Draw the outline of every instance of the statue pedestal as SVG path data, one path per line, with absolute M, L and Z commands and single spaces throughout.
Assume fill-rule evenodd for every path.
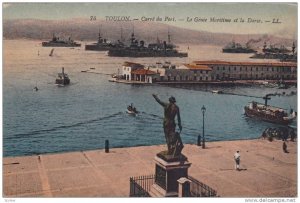
M 177 180 L 183 177 L 188 177 L 188 169 L 191 165 L 191 164 L 184 155 L 180 155 L 180 157 L 169 159 L 168 160 L 168 156 L 161 156 L 159 153 L 155 158 L 155 182 L 152 186 L 150 190 L 150 195 L 154 197 L 178 197 L 178 182 Z

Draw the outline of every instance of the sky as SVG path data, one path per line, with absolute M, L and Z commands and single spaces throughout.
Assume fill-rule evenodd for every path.
M 241 34 L 272 34 L 280 37 L 284 37 L 293 39 L 297 38 L 297 3 L 226 3 L 222 2 L 214 3 L 164 3 L 160 2 L 144 3 L 82 3 L 78 2 L 74 3 L 34 3 L 3 3 L 3 19 L 27 19 L 60 20 L 64 19 L 81 18 L 90 19 L 90 16 L 95 16 L 97 20 L 107 20 L 105 16 L 130 16 L 130 19 L 154 18 L 156 20 L 158 16 L 163 19 L 159 22 L 190 29 L 213 32 Z M 225 18 L 231 20 L 231 22 L 223 22 L 211 21 L 212 18 L 221 20 Z M 175 21 L 164 21 L 167 15 L 171 20 L 174 16 Z M 197 18 L 206 19 L 206 22 L 197 22 Z M 281 23 L 271 23 L 277 21 Z M 252 18 L 251 22 L 247 21 Z M 233 21 L 237 19 L 237 23 Z

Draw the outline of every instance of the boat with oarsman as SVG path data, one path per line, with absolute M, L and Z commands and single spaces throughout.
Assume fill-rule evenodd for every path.
M 138 114 L 139 113 L 136 108 L 136 106 L 135 108 L 131 102 L 131 106 L 130 104 L 127 108 L 127 113 L 131 115 L 135 115 L 134 116 Z

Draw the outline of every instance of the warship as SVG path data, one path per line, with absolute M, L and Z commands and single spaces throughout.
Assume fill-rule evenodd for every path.
M 53 33 L 53 37 L 51 41 L 46 42 L 42 42 L 42 46 L 45 47 L 80 47 L 81 45 L 81 44 L 74 42 L 69 36 L 68 40 L 62 40 L 58 38 L 60 37 L 56 37 Z
M 235 43 L 234 41 L 228 44 L 222 49 L 223 51 L 223 53 L 256 53 L 256 50 L 253 49 L 248 46 L 248 44 L 245 45 L 247 46 L 243 46 L 239 43 Z
M 85 45 L 85 50 L 100 51 L 108 51 L 112 45 L 111 43 L 106 40 L 108 39 L 103 39 L 100 32 L 99 31 L 98 41 L 95 43 L 87 45 Z
M 129 46 L 119 47 L 114 47 L 109 50 L 108 55 L 108 56 L 121 57 L 186 57 L 189 55 L 186 53 L 182 53 L 175 49 L 176 47 L 175 45 L 171 43 L 169 31 L 168 34 L 168 44 L 166 41 L 160 42 L 162 41 L 157 40 L 157 43 L 152 43 L 147 46 L 145 46 L 145 41 L 141 40 L 140 43 L 135 37 L 134 32 L 132 32 L 130 40 L 130 44 Z
M 292 50 L 287 49 L 284 45 L 279 46 L 281 47 L 277 47 L 274 45 L 270 45 L 268 48 L 265 41 L 262 51 L 263 52 L 257 53 L 256 53 L 252 56 L 249 58 L 260 59 L 277 59 L 281 61 L 288 62 L 297 62 L 297 55 L 295 43 L 293 41 Z
M 268 48 L 266 42 L 264 42 L 264 45 L 262 51 L 265 53 L 282 53 L 280 54 L 290 53 L 291 51 L 287 49 L 284 45 L 280 45 L 280 47 L 278 47 L 275 45 L 270 44 Z M 293 42 L 293 46 L 294 48 L 292 49 L 295 49 L 295 45 Z

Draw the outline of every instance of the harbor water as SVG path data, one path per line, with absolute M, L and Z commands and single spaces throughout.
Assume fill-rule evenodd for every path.
M 180 109 L 183 129 L 181 135 L 183 143 L 196 143 L 198 134 L 202 134 L 202 117 L 201 106 L 206 106 L 205 119 L 205 141 L 214 141 L 258 138 L 267 127 L 276 127 L 277 125 L 245 117 L 243 107 L 252 101 L 263 102 L 262 97 L 269 93 L 280 93 L 285 92 L 286 95 L 293 91 L 297 91 L 296 87 L 285 89 L 269 88 L 257 86 L 253 87 L 190 87 L 178 88 L 156 85 L 132 85 L 109 82 L 110 74 L 117 73 L 124 61 L 128 61 L 146 64 L 169 61 L 176 64 L 192 62 L 194 60 L 260 61 L 264 60 L 249 59 L 250 54 L 229 54 L 221 53 L 221 47 L 202 45 L 204 46 L 180 46 L 181 50 L 189 52 L 189 58 L 130 58 L 108 57 L 106 52 L 84 51 L 84 41 L 81 48 L 54 48 L 53 57 L 48 56 L 52 47 L 41 47 L 41 41 L 17 40 L 3 40 L 3 156 L 16 156 L 84 150 L 100 149 L 105 147 L 105 140 L 109 140 L 110 147 L 126 147 L 146 145 L 166 144 L 162 127 L 163 109 L 152 97 L 153 93 L 157 94 L 162 100 L 167 101 L 170 96 L 174 96 Z M 297 95 L 288 96 L 273 96 L 269 104 L 290 110 L 291 108 L 297 111 Z M 71 84 L 62 88 L 54 84 L 57 73 L 61 71 L 62 66 L 71 79 Z M 132 103 L 140 113 L 135 117 L 126 113 L 127 105 Z M 212 94 L 210 90 L 216 89 L 235 94 Z M 34 92 L 35 85 L 39 90 Z

